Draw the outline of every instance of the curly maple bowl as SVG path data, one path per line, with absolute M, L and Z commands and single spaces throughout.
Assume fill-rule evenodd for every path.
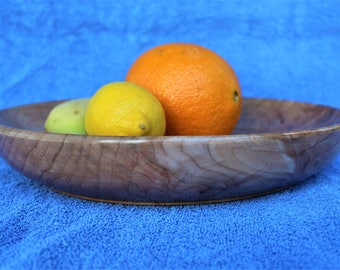
M 48 186 L 57 191 L 82 198 L 128 204 L 186 204 L 220 202 L 258 196 L 286 188 L 319 172 L 340 152 L 340 110 L 325 106 L 298 102 L 264 99 L 245 98 L 242 115 L 237 127 L 232 135 L 220 136 L 175 136 L 153 137 L 110 137 L 67 135 L 47 133 L 43 131 L 43 124 L 49 112 L 58 102 L 49 102 L 22 106 L 0 110 L 0 154 L 12 167 L 24 175 Z

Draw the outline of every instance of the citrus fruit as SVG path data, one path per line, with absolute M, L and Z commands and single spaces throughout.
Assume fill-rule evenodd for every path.
M 242 102 L 241 90 L 237 76 L 230 64 L 220 56 L 211 50 L 196 44 L 186 43 L 170 43 L 154 47 L 145 52 L 134 61 L 127 73 L 126 81 L 132 82 L 144 87 L 154 94 L 161 103 L 165 112 L 167 121 L 166 132 L 167 135 L 217 135 L 230 134 L 238 121 L 241 112 Z
M 89 99 L 87 98 L 81 98 L 79 99 L 69 100 L 61 103 L 57 105 L 51 110 L 46 119 L 44 125 L 46 131 L 55 133 L 72 134 L 85 135 L 86 133 L 85 131 L 84 118 L 87 106 Z
M 85 127 L 88 135 L 111 136 L 153 136 L 164 135 L 166 124 L 164 111 L 161 104 L 156 97 L 144 88 L 133 83 L 125 82 L 114 82 L 102 86 L 90 99 L 85 115 Z

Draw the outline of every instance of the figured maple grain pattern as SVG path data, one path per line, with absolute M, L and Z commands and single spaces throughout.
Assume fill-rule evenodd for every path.
M 340 111 L 334 108 L 312 104 L 264 99 L 245 99 L 241 118 L 232 136 L 175 136 L 153 137 L 101 137 L 55 134 L 44 132 L 43 124 L 49 111 L 59 102 L 48 102 L 17 107 L 0 111 L 0 152 L 3 158 L 15 169 L 25 175 L 58 191 L 83 198 L 113 202 L 143 204 L 177 204 L 215 202 L 251 197 L 285 188 L 305 179 L 318 172 L 328 164 L 340 150 Z

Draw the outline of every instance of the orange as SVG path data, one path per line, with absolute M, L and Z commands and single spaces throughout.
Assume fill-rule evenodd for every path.
M 170 43 L 157 46 L 150 49 L 139 56 L 131 66 L 126 77 L 126 81 L 133 82 L 145 88 L 156 96 L 161 103 L 166 115 L 166 135 L 221 135 L 230 134 L 236 125 L 240 116 L 242 104 L 241 90 L 237 76 L 230 64 L 220 56 L 211 50 L 196 44 L 186 43 Z

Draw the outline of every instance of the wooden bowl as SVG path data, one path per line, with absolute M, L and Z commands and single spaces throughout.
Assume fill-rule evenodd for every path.
M 0 154 L 12 167 L 24 175 L 48 186 L 57 191 L 79 197 L 95 200 L 131 204 L 185 204 L 218 202 L 253 197 L 286 188 L 315 174 L 325 167 L 340 150 L 340 110 L 329 107 L 304 103 L 275 100 L 246 98 L 244 102 L 242 115 L 237 127 L 232 135 L 220 136 L 175 136 L 153 137 L 107 137 L 54 134 L 44 132 L 43 125 L 50 110 L 60 102 L 50 102 L 28 105 L 0 110 Z

